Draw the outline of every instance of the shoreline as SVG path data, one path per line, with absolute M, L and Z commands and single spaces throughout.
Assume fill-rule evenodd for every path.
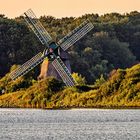
M 77 108 L 79 107 L 69 108 L 37 108 L 23 107 L 0 107 L 0 109 L 35 109 L 50 110 L 77 110 L 88 109 L 86 110 L 91 109 L 91 110 L 94 109 L 100 109 L 109 110 L 107 109 L 114 110 L 125 110 L 134 109 L 139 110 L 140 108 L 140 107 L 81 107 Z

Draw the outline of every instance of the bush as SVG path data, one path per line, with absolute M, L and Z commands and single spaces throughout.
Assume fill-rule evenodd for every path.
M 83 77 L 79 74 L 77 73 L 73 73 L 72 76 L 78 85 L 85 85 L 86 83 L 85 77 Z
M 102 74 L 98 80 L 97 78 L 94 84 L 97 88 L 98 87 L 102 85 L 104 83 L 105 83 L 106 80 L 104 79 L 103 74 Z

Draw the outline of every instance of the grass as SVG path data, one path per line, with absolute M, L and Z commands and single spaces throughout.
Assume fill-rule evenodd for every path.
M 53 109 L 60 108 L 58 109 L 77 108 L 140 108 L 140 64 L 138 64 L 130 68 L 124 70 L 120 69 L 119 69 L 114 72 L 108 79 L 108 80 L 101 84 L 98 88 L 94 85 L 90 86 L 84 85 L 80 85 L 73 87 L 64 87 L 62 83 L 59 81 L 53 78 L 48 78 L 44 80 L 40 81 L 30 82 L 33 80 L 31 79 L 25 79 L 23 78 L 18 80 L 13 83 L 8 83 L 7 86 L 3 83 L 7 83 L 4 79 L 0 80 L 0 85 L 2 85 L 1 88 L 5 88 L 7 92 L 7 93 L 4 94 L 0 96 L 0 107 L 9 107 L 32 108 L 42 108 Z M 22 86 L 22 88 L 19 87 Z M 29 83 L 30 85 L 27 84 Z

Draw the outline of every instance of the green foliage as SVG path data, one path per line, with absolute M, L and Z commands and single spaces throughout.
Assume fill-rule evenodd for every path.
M 32 85 L 32 80 L 30 79 L 25 79 L 22 77 L 19 78 L 14 81 L 9 82 L 7 86 L 6 84 L 5 92 L 9 93 L 10 92 L 15 92 L 16 91 L 25 89 Z
M 62 81 L 60 81 L 52 77 L 48 77 L 50 78 L 47 78 L 46 82 L 48 83 L 46 83 L 48 87 L 47 90 L 49 92 L 57 92 L 61 90 L 62 88 L 63 90 L 63 85 Z
M 87 86 L 88 85 L 83 85 L 72 87 L 66 87 L 64 88 L 61 82 L 51 77 L 44 80 L 38 81 L 36 82 L 28 88 L 14 92 L 6 94 L 0 96 L 0 106 L 3 107 L 24 107 L 29 108 L 27 107 L 34 108 L 62 108 L 95 107 L 114 108 L 125 107 L 140 107 L 140 64 L 136 65 L 131 68 L 122 70 L 123 69 L 114 70 L 110 75 L 109 79 L 105 82 L 103 76 L 99 79 L 96 82 L 97 85 Z M 98 87 L 96 86 L 100 84 L 101 85 L 97 88 Z
M 85 78 L 80 75 L 81 74 L 76 73 L 72 73 L 72 77 L 73 77 L 77 84 L 78 85 L 85 85 L 86 83 L 86 82 Z
M 98 87 L 102 85 L 104 82 L 105 84 L 105 79 L 104 78 L 102 74 L 98 80 L 97 78 L 94 84 L 94 85 Z
M 77 26 L 88 18 L 94 25 L 94 29 L 84 38 L 75 44 L 75 47 L 70 48 L 70 56 L 72 71 L 80 74 L 85 77 L 86 81 L 92 85 L 100 76 L 102 74 L 106 77 L 113 69 L 124 68 L 130 67 L 138 61 L 140 61 L 140 51 L 139 46 L 140 42 L 139 37 L 140 39 L 140 28 L 139 24 L 140 18 L 140 12 L 134 11 L 129 14 L 123 15 L 117 13 L 113 13 L 107 14 L 100 16 L 97 14 L 86 14 L 81 17 L 75 18 L 74 17 L 58 19 L 51 16 L 44 16 L 40 17 L 40 20 L 46 29 L 54 39 L 56 42 Z M 21 16 L 15 19 L 9 19 L 2 15 L 0 17 L 0 69 L 1 67 L 0 75 L 1 77 L 5 75 L 10 69 L 13 64 L 22 64 L 40 51 L 44 49 L 39 42 L 33 33 L 26 26 Z M 34 79 L 39 75 L 39 67 L 35 68 Z
M 69 107 L 103 107 L 140 106 L 140 64 L 136 65 L 131 68 L 130 67 L 140 61 L 140 13 L 136 11 L 131 12 L 131 13 L 123 15 L 116 13 L 107 14 L 100 16 L 97 14 L 87 14 L 77 18 L 72 17 L 59 19 L 49 16 L 42 16 L 40 19 L 44 26 L 56 42 L 88 18 L 94 25 L 94 29 L 84 38 L 75 44 L 76 45 L 69 50 L 72 71 L 74 72 L 73 76 L 79 85 L 76 87 L 68 88 L 64 88 L 61 82 L 52 78 L 41 81 L 37 81 L 35 80 L 39 73 L 39 67 L 25 76 L 20 78 L 15 81 L 11 81 L 9 78 L 9 71 L 14 69 L 19 65 L 23 63 L 44 49 L 31 31 L 27 27 L 21 17 L 14 19 L 7 19 L 4 15 L 0 15 L 0 69 L 1 67 L 0 76 L 1 77 L 0 82 L 0 106 L 7 107 L 35 107 L 46 108 Z M 85 85 L 86 81 L 91 84 L 95 83 L 95 85 L 89 86 Z M 109 74 L 109 79 L 105 82 L 104 76 L 106 80 Z
M 17 89 L 16 88 L 16 92 L 12 92 L 7 94 L 3 94 L 5 95 L 1 96 L 0 105 L 1 106 L 7 105 L 7 107 L 16 107 L 14 106 L 19 107 L 31 107 L 42 108 L 46 107 L 47 102 L 51 99 L 52 95 L 55 94 L 63 89 L 63 87 L 62 82 L 59 81 L 53 78 L 47 78 L 47 79 L 35 82 L 35 83 L 28 88 L 21 89 L 17 91 Z M 15 85 L 13 86 L 14 88 L 18 86 L 18 84 Z M 17 80 L 21 81 L 21 79 L 19 79 Z M 18 83 L 22 84 L 20 82 Z M 22 76 L 21 78 L 23 78 Z M 17 83 L 17 81 L 15 82 Z M 7 103 L 8 101 L 8 105 Z
M 3 89 L 5 93 L 13 92 L 21 90 L 23 90 L 29 87 L 34 83 L 36 82 L 33 78 L 29 76 L 29 75 L 28 73 L 28 78 L 24 77 L 21 77 L 17 79 L 12 81 L 9 76 L 9 73 L 7 73 L 4 77 L 0 79 L 0 86 L 1 92 Z M 13 65 L 10 70 L 10 72 L 14 70 L 20 66 L 16 65 Z

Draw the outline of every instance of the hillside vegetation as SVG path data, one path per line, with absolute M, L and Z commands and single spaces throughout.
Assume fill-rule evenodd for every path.
M 41 16 L 39 19 L 43 25 L 53 38 L 56 42 L 79 25 L 84 21 L 88 19 L 94 24 L 94 28 L 91 32 L 69 49 L 71 67 L 72 71 L 80 74 L 85 77 L 87 82 L 92 85 L 102 74 L 106 79 L 109 73 L 114 69 L 122 68 L 122 69 L 130 67 L 140 61 L 140 13 L 134 10 L 133 12 L 125 14 L 114 13 L 106 14 L 100 16 L 97 14 L 87 14 L 77 18 L 72 17 L 68 18 L 64 18 L 58 19 L 54 17 L 50 16 Z M 39 52 L 45 49 L 38 40 L 34 34 L 27 26 L 24 21 L 22 17 L 18 17 L 14 19 L 7 19 L 4 15 L 0 15 L 0 77 L 2 77 L 8 72 L 13 64 L 21 65 Z M 35 70 L 34 79 L 39 75 L 39 66 Z
M 79 85 L 72 87 L 66 88 L 61 81 L 58 81 L 51 77 L 41 81 L 36 80 L 40 70 L 40 66 L 37 67 L 25 76 L 13 81 L 9 77 L 9 72 L 13 70 L 17 67 L 22 64 L 41 51 L 45 49 L 33 33 L 27 26 L 21 16 L 14 19 L 9 19 L 4 15 L 0 15 L 0 107 L 18 107 L 41 108 L 63 108 L 86 107 L 104 107 L 108 108 L 119 107 L 140 107 L 140 34 L 140 13 L 136 11 L 124 14 L 115 13 L 105 14 L 100 16 L 97 14 L 86 14 L 78 18 L 72 17 L 67 17 L 59 19 L 51 16 L 41 16 L 39 19 L 45 28 L 56 42 L 58 41 L 88 18 L 95 28 L 68 50 L 69 51 L 71 67 L 73 73 L 73 77 L 78 81 Z
M 98 107 L 111 108 L 116 107 L 114 108 L 125 107 L 140 107 L 140 64 L 138 64 L 130 68 L 124 69 L 120 69 L 112 71 L 108 80 L 100 83 L 98 82 L 102 79 L 98 79 L 95 84 L 96 85 L 89 86 L 81 84 L 74 87 L 70 87 L 68 88 L 64 87 L 62 83 L 54 78 L 50 78 L 40 81 L 29 82 L 29 78 L 28 80 L 23 78 L 23 77 L 17 80 L 13 84 L 9 83 L 7 87 L 7 93 L 4 94 L 0 96 L 0 107 L 15 107 L 38 108 L 69 108 Z M 4 86 L 4 82 L 1 78 L 0 84 Z M 22 86 L 23 88 L 18 89 L 18 85 Z M 27 83 L 31 83 L 29 87 L 28 88 Z M 15 92 L 10 92 L 10 90 L 12 90 Z

